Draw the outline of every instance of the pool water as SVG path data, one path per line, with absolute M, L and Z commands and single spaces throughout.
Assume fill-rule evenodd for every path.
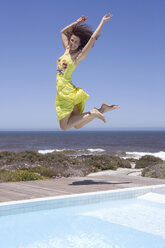
M 133 199 L 113 200 L 105 201 L 98 203 L 94 203 L 86 205 L 74 206 L 45 210 L 31 212 L 12 215 L 2 216 L 0 218 L 0 248 L 68 248 L 72 247 L 77 248 L 165 248 L 165 204 L 137 198 L 131 198 Z

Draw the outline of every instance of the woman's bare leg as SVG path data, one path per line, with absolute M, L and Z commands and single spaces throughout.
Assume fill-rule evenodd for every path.
M 92 119 L 87 119 L 81 122 L 83 123 L 75 125 L 74 124 L 74 128 L 79 129 L 83 127 L 85 125 L 90 122 L 94 119 L 97 118 L 93 116 L 93 117 L 90 118 Z
M 114 105 L 102 104 L 101 108 L 97 110 L 100 111 L 103 115 L 103 113 L 114 110 L 115 109 L 120 108 L 120 106 L 118 105 Z M 93 119 L 90 120 L 85 120 L 80 124 L 73 126 L 77 129 L 79 129 L 91 121 Z M 93 117 L 94 120 L 95 117 Z
M 103 114 L 102 114 L 98 111 L 99 110 L 95 108 L 93 109 L 88 112 L 81 114 L 76 114 L 75 115 L 74 110 L 69 117 L 70 118 L 65 119 L 65 118 L 60 121 L 60 123 L 61 129 L 66 130 L 68 130 L 73 127 L 77 127 L 76 126 L 81 124 L 84 123 L 83 126 L 91 121 L 96 118 L 98 118 L 105 122 L 106 122 L 105 118 L 104 118 Z

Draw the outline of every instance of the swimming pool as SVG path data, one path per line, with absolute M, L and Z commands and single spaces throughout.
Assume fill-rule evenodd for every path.
M 94 193 L 73 195 L 62 197 L 54 197 L 23 201 L 0 204 L 0 248 L 68 248 L 72 247 L 77 248 L 165 248 L 165 195 L 157 193 L 160 190 L 165 190 L 165 186 L 159 185 L 155 186 L 142 187 L 120 190 L 106 191 Z

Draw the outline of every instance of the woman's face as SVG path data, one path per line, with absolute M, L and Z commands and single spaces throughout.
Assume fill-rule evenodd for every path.
M 69 45 L 71 50 L 76 50 L 80 45 L 80 38 L 78 36 L 72 35 L 70 39 Z

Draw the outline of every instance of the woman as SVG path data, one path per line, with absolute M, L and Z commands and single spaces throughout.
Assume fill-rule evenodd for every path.
M 89 26 L 84 24 L 82 25 L 78 25 L 86 21 L 88 17 L 83 16 L 76 21 L 62 30 L 61 33 L 62 42 L 65 49 L 65 53 L 58 59 L 57 64 L 57 79 L 56 83 L 57 91 L 56 100 L 55 104 L 57 113 L 58 120 L 60 123 L 60 128 L 63 130 L 68 130 L 73 127 L 79 129 L 96 118 L 100 119 L 104 122 L 106 122 L 104 115 L 104 113 L 120 107 L 118 105 L 114 105 L 102 104 L 101 109 L 94 108 L 88 112 L 84 113 L 83 112 L 85 105 L 86 100 L 88 99 L 89 95 L 80 88 L 78 88 L 72 83 L 71 79 L 72 73 L 81 61 L 86 58 L 87 54 L 94 45 L 95 40 L 97 40 L 102 27 L 104 23 L 112 18 L 112 16 L 109 12 L 109 16 L 105 15 L 102 19 L 100 23 L 94 33 Z

